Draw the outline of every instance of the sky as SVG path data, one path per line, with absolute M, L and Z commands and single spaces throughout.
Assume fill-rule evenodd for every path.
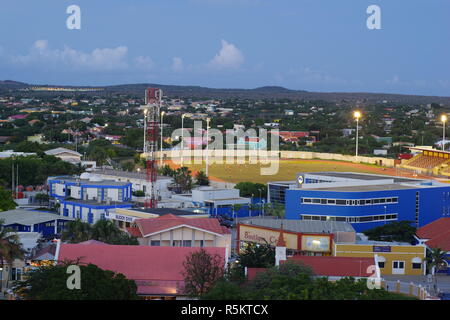
M 328 92 L 374 92 L 450 96 L 450 0 L 200 0 L 8 0 L 3 0 L 0 9 L 0 80 L 13 80 L 36 84 L 97 86 L 133 83 L 147 83 L 203 86 L 217 88 L 252 88 L 275 85 L 297 90 Z M 80 29 L 69 29 L 66 22 L 71 15 L 66 9 L 73 4 L 80 8 Z M 373 4 L 380 8 L 380 29 L 368 29 L 367 20 L 373 15 L 366 10 Z

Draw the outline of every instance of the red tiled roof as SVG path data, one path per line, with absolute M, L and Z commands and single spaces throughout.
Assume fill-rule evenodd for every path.
M 187 247 L 159 247 L 127 245 L 103 245 L 61 244 L 58 261 L 62 261 L 67 260 L 74 261 L 78 260 L 82 263 L 91 263 L 103 269 L 112 271 L 123 274 L 129 279 L 135 280 L 138 287 L 138 294 L 173 294 L 180 293 L 179 289 L 183 284 L 183 280 L 182 271 L 184 270 L 183 265 L 187 255 L 200 249 L 199 248 Z M 225 262 L 225 248 L 212 247 L 204 248 L 210 254 L 218 254 Z
M 172 214 L 168 214 L 155 218 L 139 219 L 135 220 L 135 222 L 143 236 L 154 233 L 168 229 L 173 228 L 184 225 L 212 232 L 219 234 L 226 234 L 230 233 L 228 229 L 220 225 L 218 219 L 214 218 L 192 218 L 178 217 Z
M 290 138 L 298 138 L 307 137 L 309 136 L 309 132 L 297 131 L 281 131 L 280 130 L 279 135 L 285 139 Z
M 127 232 L 132 236 L 137 237 L 142 237 L 142 233 L 140 232 L 139 228 L 133 227 L 130 227 L 126 228 Z
M 312 268 L 314 273 L 319 276 L 333 276 L 342 277 L 346 276 L 359 277 L 368 277 L 373 274 L 373 270 L 367 268 L 371 266 L 375 265 L 374 258 L 345 257 L 323 256 L 302 256 L 298 255 L 281 262 L 282 263 L 290 262 L 297 263 L 302 263 Z
M 77 243 L 80 245 L 108 245 L 108 244 L 101 241 L 95 240 L 88 240 L 83 242 Z
M 432 222 L 418 229 L 417 229 L 416 233 L 419 238 L 424 239 L 430 239 L 433 237 L 446 232 L 450 232 L 450 218 L 444 217 L 443 217 Z
M 416 234 L 418 238 L 423 239 L 431 239 L 426 241 L 426 245 L 431 248 L 439 248 L 445 251 L 450 251 L 450 217 L 443 217 L 432 222 L 416 230 Z

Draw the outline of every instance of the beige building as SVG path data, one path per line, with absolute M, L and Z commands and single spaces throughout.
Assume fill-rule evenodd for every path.
M 190 247 L 222 247 L 226 248 L 229 254 L 231 247 L 231 232 L 225 227 L 220 225 L 219 221 L 214 218 L 187 218 L 176 216 L 171 214 L 167 214 L 157 218 L 143 219 L 139 219 L 135 220 L 132 226 L 126 230 L 132 235 L 138 238 L 140 245 L 155 246 Z

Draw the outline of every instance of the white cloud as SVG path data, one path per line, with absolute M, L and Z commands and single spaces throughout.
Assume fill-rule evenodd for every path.
M 144 56 L 138 56 L 138 57 L 134 59 L 135 65 L 137 68 L 145 70 L 149 70 L 153 69 L 154 65 L 155 65 L 153 61 L 150 57 Z
M 233 44 L 229 43 L 225 40 L 221 40 L 222 47 L 218 54 L 209 62 L 209 66 L 216 69 L 237 69 L 241 66 L 244 61 L 244 57 L 241 51 Z
M 184 68 L 182 59 L 178 57 L 174 57 L 172 60 L 172 71 L 177 72 L 182 72 Z
M 24 55 L 11 56 L 11 60 L 13 63 L 25 65 L 45 63 L 49 65 L 60 65 L 62 64 L 74 68 L 84 68 L 96 70 L 112 70 L 125 69 L 129 66 L 126 61 L 126 57 L 128 52 L 128 48 L 124 46 L 119 46 L 115 48 L 97 48 L 88 53 L 73 49 L 67 46 L 62 49 L 54 49 L 50 48 L 47 40 L 37 40 L 31 48 L 28 54 Z

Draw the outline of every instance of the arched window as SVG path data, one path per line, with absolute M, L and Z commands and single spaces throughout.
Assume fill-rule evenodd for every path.
M 415 257 L 411 260 L 412 264 L 412 269 L 421 269 L 422 267 L 422 259 L 419 257 Z

